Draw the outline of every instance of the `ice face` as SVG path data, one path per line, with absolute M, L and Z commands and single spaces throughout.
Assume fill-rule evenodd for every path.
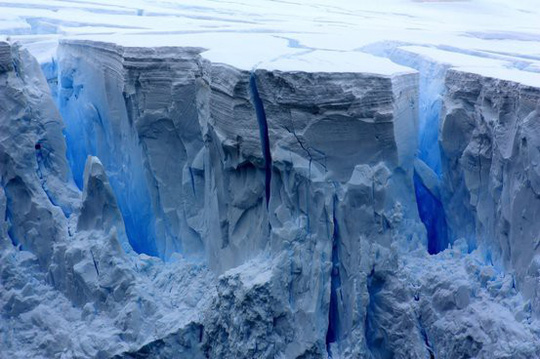
M 50 262 L 53 244 L 67 229 L 66 218 L 76 207 L 75 201 L 78 195 L 72 183 L 71 176 L 65 156 L 66 147 L 62 134 L 62 121 L 51 98 L 39 66 L 33 57 L 26 51 L 2 42 L 0 48 L 2 87 L 1 123 L 3 136 L 1 144 L 2 184 L 5 197 L 5 217 L 8 235 L 14 245 L 39 254 L 40 263 L 47 266 Z
M 190 61 L 197 52 L 186 51 L 183 60 L 169 56 L 171 69 L 162 67 L 161 56 L 168 56 L 165 52 L 154 54 L 155 64 L 148 63 L 144 54 L 123 55 L 123 49 L 92 47 L 81 44 L 73 44 L 69 46 L 61 46 L 60 65 L 60 108 L 66 123 L 66 138 L 69 149 L 68 154 L 76 182 L 82 187 L 82 173 L 87 155 L 98 155 L 107 169 L 112 187 L 117 195 L 130 242 L 135 251 L 167 258 L 174 252 L 197 254 L 203 250 L 200 236 L 201 224 L 199 209 L 202 205 L 203 184 L 200 164 L 193 163 L 203 146 L 196 105 L 198 70 L 195 63 Z M 83 49 L 92 49 L 90 57 Z M 110 50 L 115 51 L 114 57 L 108 55 Z
M 142 154 L 138 144 L 137 136 L 129 126 L 122 89 L 123 82 L 119 79 L 123 70 L 118 56 L 107 59 L 107 74 L 101 71 L 98 56 L 68 57 L 63 56 L 59 78 L 60 87 L 59 94 L 59 107 L 66 124 L 66 140 L 69 149 L 68 155 L 76 183 L 82 189 L 84 166 L 88 155 L 98 155 L 111 172 L 110 181 L 118 196 L 119 205 L 122 210 L 130 243 L 136 251 L 153 255 L 158 254 L 155 242 L 155 226 L 152 214 L 150 195 L 146 186 Z M 91 72 L 81 73 L 77 68 L 87 68 Z M 67 66 L 65 62 L 71 62 L 74 66 Z
M 531 280 L 531 273 L 536 273 L 538 253 L 537 234 L 536 207 L 535 189 L 537 181 L 535 168 L 536 154 L 530 150 L 536 140 L 536 126 L 532 124 L 538 120 L 538 89 L 514 82 L 488 78 L 478 74 L 462 71 L 451 71 L 446 80 L 449 93 L 445 100 L 442 128 L 444 163 L 446 170 L 449 201 L 456 214 L 451 218 L 455 233 L 464 229 L 463 235 L 476 238 L 479 245 L 483 246 L 488 259 L 507 268 L 513 268 L 516 272 L 517 285 L 528 287 L 523 293 L 527 297 L 537 295 L 538 282 Z M 474 110 L 466 106 L 467 102 L 475 104 Z M 452 137 L 452 143 L 445 140 Z
M 56 56 L 57 35 L 17 37 L 38 59 L 39 64 L 19 46 L 0 41 L 0 314 L 0 348 L 8 357 L 46 357 L 333 358 L 389 358 L 540 357 L 538 228 L 536 224 L 535 153 L 539 82 L 535 35 L 515 30 L 516 23 L 534 28 L 537 10 L 523 3 L 502 6 L 477 2 L 388 2 L 383 13 L 374 4 L 281 4 L 257 1 L 266 13 L 255 16 L 253 4 L 221 3 L 144 4 L 71 4 L 88 26 L 81 26 L 61 4 L 47 4 L 48 9 L 9 10 L 28 20 L 26 31 L 80 34 L 60 41 Z M 485 7 L 500 20 L 495 30 L 486 22 Z M 433 18 L 439 19 L 439 30 L 433 32 Z

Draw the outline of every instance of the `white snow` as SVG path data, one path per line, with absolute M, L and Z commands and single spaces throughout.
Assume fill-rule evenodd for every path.
M 31 33 L 76 35 L 103 41 L 117 42 L 129 46 L 201 46 L 210 50 L 207 55 L 213 61 L 248 69 L 263 63 L 273 69 L 316 71 L 362 71 L 361 66 L 366 66 L 368 72 L 387 72 L 386 60 L 377 63 L 354 53 L 359 48 L 381 41 L 403 42 L 413 45 L 427 45 L 432 47 L 451 46 L 467 51 L 478 51 L 499 56 L 508 56 L 509 60 L 536 63 L 540 60 L 540 30 L 537 22 L 540 11 L 534 2 L 523 1 L 508 3 L 482 0 L 464 1 L 429 1 L 387 0 L 375 2 L 324 1 L 302 2 L 275 2 L 270 0 L 225 2 L 216 0 L 171 2 L 142 0 L 126 2 L 119 0 L 108 2 L 91 1 L 71 2 L 34 0 L 22 3 L 13 2 L 1 5 L 0 33 L 17 35 Z M 444 61 L 461 61 L 455 52 Z M 291 40 L 288 47 L 273 37 Z M 513 77 L 518 80 L 525 77 L 516 73 Z M 34 47 L 33 54 L 38 54 L 41 50 Z M 313 54 L 312 50 L 327 50 Z M 496 65 L 483 63 L 481 67 Z M 476 56 L 479 64 L 483 58 Z M 208 36 L 197 37 L 202 33 Z

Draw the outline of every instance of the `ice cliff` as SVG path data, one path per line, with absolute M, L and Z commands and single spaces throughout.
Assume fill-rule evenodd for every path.
M 483 76 L 463 70 L 459 71 L 449 71 L 446 78 L 447 94 L 444 100 L 441 129 L 441 145 L 445 177 L 447 212 L 452 214 L 449 224 L 454 236 L 467 238 L 475 245 L 482 247 L 487 260 L 497 264 L 501 268 L 510 268 L 514 269 L 517 288 L 530 300 L 535 314 L 540 310 L 539 294 L 540 252 L 538 212 L 538 190 L 537 147 L 540 95 L 538 87 L 497 78 Z
M 57 49 L 37 61 L 28 51 L 58 43 L 24 38 L 0 43 L 0 357 L 119 358 L 540 358 L 540 220 L 538 157 L 540 78 L 534 60 L 443 45 L 423 46 L 403 41 L 368 41 L 351 51 L 320 49 L 287 37 L 261 34 L 159 36 L 128 33 L 116 36 L 96 35 L 59 39 Z M 56 24 L 39 18 L 28 22 L 39 29 Z
M 205 268 L 174 256 L 166 265 L 158 259 L 146 256 L 136 256 L 129 243 L 122 214 L 102 164 L 96 157 L 88 157 L 84 171 L 84 191 L 80 193 L 74 183 L 65 155 L 66 147 L 62 131 L 62 121 L 47 88 L 47 84 L 36 61 L 25 51 L 0 42 L 2 104 L 0 108 L 2 132 L 1 149 L 2 187 L 0 199 L 2 211 L 2 258 L 0 268 L 2 283 L 1 297 L 2 309 L 2 357 L 110 357 L 117 353 L 128 353 L 132 342 L 137 348 L 151 346 L 155 338 L 181 337 L 185 347 L 185 356 L 190 358 L 190 342 L 198 342 L 200 328 L 194 322 L 200 312 L 192 308 L 206 306 L 213 290 L 210 286 L 213 276 Z M 175 353 L 182 353 L 182 349 L 175 348 Z
M 66 122 L 66 138 L 69 145 L 73 173 L 82 173 L 83 160 L 88 155 L 97 155 L 111 174 L 111 185 L 120 196 L 119 206 L 125 218 L 145 214 L 147 223 L 139 219 L 127 233 L 135 250 L 167 259 L 174 250 L 193 260 L 203 259 L 217 274 L 226 273 L 226 292 L 250 279 L 236 278 L 226 270 L 255 261 L 267 264 L 249 271 L 264 271 L 263 293 L 257 287 L 249 288 L 248 295 L 272 301 L 261 319 L 277 321 L 268 328 L 247 328 L 250 337 L 263 339 L 275 330 L 276 343 L 269 347 L 255 341 L 252 346 L 239 346 L 237 352 L 230 348 L 213 345 L 206 348 L 213 357 L 282 355 L 294 357 L 310 353 L 321 356 L 342 339 L 361 342 L 364 336 L 351 333 L 355 327 L 363 327 L 364 313 L 355 311 L 366 304 L 362 295 L 372 263 L 359 255 L 374 246 L 389 247 L 395 241 L 421 241 L 423 229 L 417 217 L 412 180 L 413 159 L 416 148 L 416 73 L 396 65 L 386 74 L 295 72 L 239 69 L 209 61 L 199 54 L 202 49 L 180 48 L 149 50 L 89 42 L 65 42 L 60 45 L 59 104 Z M 245 310 L 224 302 L 241 300 L 221 292 L 224 280 L 219 281 L 216 304 L 220 309 L 213 312 L 207 332 L 209 338 L 242 333 L 244 324 L 229 322 L 235 312 L 242 316 Z M 148 223 L 162 224 L 162 230 L 140 242 L 139 225 L 148 228 Z M 148 197 L 131 194 L 124 188 L 133 188 Z M 134 163 L 139 172 L 132 171 L 125 163 Z M 176 233 L 169 239 L 165 233 Z M 297 333 L 283 337 L 285 332 Z M 116 159 L 123 153 L 125 160 Z

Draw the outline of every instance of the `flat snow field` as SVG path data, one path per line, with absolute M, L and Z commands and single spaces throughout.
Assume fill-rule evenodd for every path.
M 376 59 L 361 53 L 374 52 L 386 46 L 414 46 L 418 53 L 440 59 L 455 66 L 466 66 L 469 71 L 492 76 L 497 67 L 508 69 L 500 73 L 505 79 L 540 86 L 540 77 L 534 73 L 540 72 L 540 6 L 533 0 L 412 1 L 408 0 L 356 1 L 275 1 L 269 0 L 247 1 L 188 0 L 184 1 L 50 1 L 32 0 L 0 3 L 0 35 L 24 42 L 40 62 L 50 61 L 57 38 L 91 39 L 129 46 L 151 47 L 158 46 L 195 46 L 209 49 L 205 56 L 215 62 L 221 62 L 241 68 L 264 68 L 291 71 L 362 72 L 386 74 L 404 71 L 384 60 Z M 436 48 L 447 52 L 437 52 Z

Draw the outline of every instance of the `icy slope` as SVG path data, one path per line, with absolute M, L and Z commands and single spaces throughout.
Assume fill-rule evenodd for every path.
M 529 1 L 412 2 L 397 0 L 379 4 L 342 2 L 278 3 L 271 1 L 243 2 L 45 2 L 34 0 L 26 4 L 2 3 L 1 25 L 12 38 L 0 44 L 0 149 L 1 161 L 0 218 L 1 251 L 0 272 L 0 357 L 313 358 L 540 358 L 539 255 L 535 182 L 535 124 L 538 120 L 540 52 L 537 8 Z M 37 56 L 40 66 L 21 46 Z

